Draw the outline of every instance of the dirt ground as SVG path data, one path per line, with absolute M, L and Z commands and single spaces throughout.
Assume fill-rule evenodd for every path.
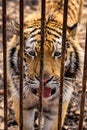
M 63 128 L 63 130 L 77 130 L 78 128 L 79 119 L 80 113 L 80 100 L 82 89 L 81 90 L 82 84 L 80 79 L 76 84 L 77 86 L 76 93 L 72 94 L 75 96 L 72 96 L 77 98 L 71 98 L 71 102 L 68 109 L 67 114 Z M 1 0 L 0 1 L 0 130 L 4 130 L 4 112 L 4 107 L 3 100 L 4 102 L 3 91 L 3 60 L 2 49 L 3 45 L 2 40 L 2 4 Z M 19 0 L 7 0 L 7 40 L 8 42 L 12 35 L 11 30 L 11 20 L 15 20 L 18 21 L 19 17 L 19 8 L 18 3 L 19 5 Z M 79 26 L 79 43 L 83 49 L 84 52 L 85 35 L 85 27 L 87 20 L 87 0 L 84 1 L 83 10 L 81 24 Z M 12 101 L 10 99 L 10 91 L 8 86 L 8 130 L 17 130 L 18 127 L 15 119 L 15 115 L 13 110 Z M 39 1 L 37 0 L 25 0 L 24 3 L 24 12 L 25 18 L 29 13 L 36 12 L 38 9 Z M 87 91 L 86 89 L 86 93 L 85 108 L 84 115 L 83 130 L 87 130 Z

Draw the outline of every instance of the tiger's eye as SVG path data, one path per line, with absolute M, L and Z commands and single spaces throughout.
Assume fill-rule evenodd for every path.
M 36 55 L 34 51 L 29 51 L 31 52 L 28 52 L 31 57 L 33 56 L 34 58 Z
M 54 55 L 54 57 L 60 57 L 61 55 L 61 53 L 59 52 L 55 52 Z

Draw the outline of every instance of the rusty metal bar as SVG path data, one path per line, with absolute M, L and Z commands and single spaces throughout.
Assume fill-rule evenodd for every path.
M 3 0 L 2 3 L 2 13 L 3 19 L 2 17 L 3 27 L 3 71 L 4 85 L 4 130 L 7 130 L 8 129 L 7 122 L 7 49 L 6 36 L 6 0 Z
M 82 15 L 82 10 L 83 0 L 80 0 L 79 8 L 78 17 L 78 21 L 80 24 Z
M 86 89 L 86 84 L 87 80 L 86 82 L 87 78 L 87 23 L 86 26 L 86 35 L 85 48 L 84 61 L 83 75 L 82 86 L 82 91 L 81 100 L 80 113 L 79 126 L 78 130 L 83 130 L 83 126 L 84 112 L 85 101 Z
M 67 14 L 68 10 L 68 0 L 65 0 L 64 3 L 64 9 L 63 22 L 63 27 L 62 40 L 62 54 L 61 58 L 62 56 L 61 66 L 60 79 L 60 89 L 59 100 L 59 104 L 58 117 L 58 130 L 59 130 L 63 129 L 61 128 L 62 120 L 62 109 L 63 95 L 63 87 L 64 73 L 64 67 L 65 55 L 65 51 L 66 49 L 65 48 L 66 36 L 67 22 L 67 16 L 68 12 Z
M 42 105 L 42 94 L 43 88 L 43 84 L 42 79 L 43 81 L 43 76 L 44 62 L 44 42 L 45 28 L 45 13 L 46 9 L 45 11 L 45 5 L 46 1 L 44 0 L 42 0 L 41 5 L 41 42 L 40 55 L 40 93 L 39 100 L 40 104 L 39 113 L 40 111 L 39 118 L 39 130 L 41 130 L 41 126 L 42 114 L 43 110 Z
M 23 56 L 24 44 L 24 40 L 23 31 L 24 25 L 23 27 L 24 17 L 24 1 L 22 0 L 20 0 L 20 6 L 19 10 L 20 16 L 20 114 L 19 112 L 20 118 L 19 117 L 20 121 L 20 127 L 19 125 L 20 128 L 18 129 L 23 130 Z

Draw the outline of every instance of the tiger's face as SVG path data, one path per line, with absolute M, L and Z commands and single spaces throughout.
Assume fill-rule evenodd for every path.
M 43 82 L 42 100 L 43 106 L 43 112 L 42 116 L 44 120 L 44 126 L 43 130 L 54 130 L 55 126 L 57 128 L 55 130 L 57 130 L 58 116 L 57 118 L 59 105 L 58 101 L 59 97 L 60 77 L 61 64 L 62 56 L 62 25 L 61 23 L 54 20 L 49 19 L 46 23 L 45 29 L 44 50 L 44 61 L 43 78 L 42 82 Z M 24 71 L 23 90 L 23 94 L 24 98 L 23 103 L 23 120 L 24 130 L 27 128 L 30 129 L 34 128 L 34 124 L 35 124 L 39 125 L 36 123 L 36 119 L 38 122 L 38 117 L 35 117 L 35 112 L 39 112 L 40 104 L 39 100 L 40 92 L 40 58 L 41 36 L 41 32 L 40 19 L 35 19 L 37 20 L 32 20 L 31 22 L 27 21 L 24 26 L 24 44 L 23 61 Z M 63 124 L 66 113 L 67 108 L 72 94 L 73 92 L 73 88 L 72 81 L 74 81 L 75 77 L 78 75 L 80 67 L 80 57 L 79 53 L 80 49 L 77 40 L 76 27 L 75 25 L 70 28 L 67 29 L 66 42 L 66 50 L 65 55 L 64 72 L 63 93 L 63 105 L 62 124 L 63 126 Z M 11 77 L 11 81 L 13 82 L 12 87 L 12 95 L 13 99 L 17 122 L 19 122 L 19 111 L 16 110 L 20 107 L 16 104 L 20 101 L 19 100 L 20 86 L 19 88 L 20 80 L 20 44 L 19 25 L 15 23 L 14 24 L 14 34 L 13 38 L 12 38 L 8 48 L 8 66 Z
M 44 51 L 44 61 L 43 80 L 43 98 L 46 99 L 51 99 L 56 97 L 59 93 L 60 78 L 61 62 L 62 56 L 61 58 L 62 52 L 62 27 L 59 22 L 59 24 L 51 20 L 48 20 L 46 24 L 45 34 Z M 24 50 L 23 54 L 24 72 L 24 93 L 27 93 L 28 90 L 31 90 L 32 94 L 33 94 L 37 97 L 39 96 L 40 92 L 40 56 L 41 36 L 41 29 L 39 20 L 33 22 L 30 27 L 28 24 L 25 24 L 24 31 Z M 73 29 L 74 27 L 71 29 L 73 30 L 67 30 L 66 43 L 65 61 L 64 68 L 65 66 L 64 77 L 64 91 L 63 89 L 64 96 L 63 101 L 66 101 L 68 96 L 70 96 L 71 95 L 70 90 L 73 91 L 73 89 L 71 83 L 72 79 L 75 78 L 78 72 L 79 68 L 79 56 L 76 44 L 77 44 L 76 37 L 75 39 L 76 34 L 74 32 L 75 30 Z M 19 50 L 19 39 L 18 28 L 16 32 L 16 33 L 13 38 L 13 39 L 15 42 L 11 44 L 13 44 L 13 48 L 10 49 L 9 58 L 10 56 L 10 61 L 9 65 L 12 71 L 13 81 L 15 86 L 16 86 L 19 76 Z M 17 77 L 16 80 L 15 79 L 14 81 L 15 77 Z M 19 25 L 15 25 L 16 27 Z M 74 35 L 72 39 L 72 35 Z M 56 29 L 55 27 L 56 25 Z

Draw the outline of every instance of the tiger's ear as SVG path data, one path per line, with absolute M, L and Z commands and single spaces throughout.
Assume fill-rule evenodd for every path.
M 78 23 L 73 24 L 72 26 L 68 26 L 67 28 L 70 34 L 73 38 L 76 36 L 77 32 Z
M 20 25 L 16 22 L 12 20 L 11 23 L 11 29 L 13 33 L 18 35 L 20 31 L 19 27 L 20 29 Z

